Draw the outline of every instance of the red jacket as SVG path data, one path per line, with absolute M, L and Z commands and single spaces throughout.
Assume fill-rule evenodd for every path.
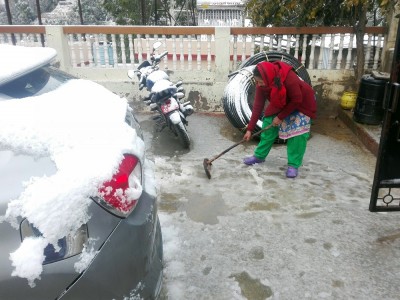
M 247 127 L 247 130 L 252 131 L 254 130 L 257 122 L 264 108 L 266 101 L 269 100 L 268 105 L 264 112 L 264 116 L 276 115 L 282 120 L 296 110 L 301 112 L 313 119 L 316 117 L 316 112 L 317 108 L 314 91 L 311 86 L 297 76 L 293 69 L 289 70 L 284 77 L 283 86 L 286 90 L 286 95 L 283 102 L 276 99 L 271 99 L 271 85 L 273 80 L 266 77 L 269 73 L 262 69 L 268 67 L 272 64 L 264 62 L 257 65 L 261 74 L 268 87 L 257 86 L 252 112 L 251 118 Z M 284 64 L 283 62 L 279 62 L 279 64 Z

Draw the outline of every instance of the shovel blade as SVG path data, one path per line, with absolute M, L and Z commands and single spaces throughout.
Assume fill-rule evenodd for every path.
M 210 178 L 211 180 L 211 172 L 210 174 L 211 169 L 211 165 L 212 165 L 210 161 L 208 160 L 210 159 L 205 158 L 203 161 L 203 166 L 206 174 L 209 180 Z

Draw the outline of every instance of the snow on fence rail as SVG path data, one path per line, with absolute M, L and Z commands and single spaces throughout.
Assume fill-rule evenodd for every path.
M 163 43 L 163 47 L 158 51 L 169 51 L 168 56 L 164 59 L 162 67 L 173 70 L 193 70 L 212 71 L 216 69 L 214 62 L 220 54 L 221 46 L 217 41 L 223 37 L 218 35 L 217 27 L 185 27 L 109 26 L 62 26 L 63 38 L 67 40 L 70 56 L 70 66 L 74 68 L 130 68 L 148 58 L 154 42 L 158 40 Z M 244 60 L 261 51 L 283 51 L 289 53 L 298 59 L 308 69 L 351 69 L 356 60 L 356 37 L 352 27 L 270 27 L 266 28 L 256 27 L 230 27 L 229 32 L 229 44 L 221 47 L 229 47 L 229 58 L 223 58 L 229 65 L 230 71 L 235 70 Z M 46 26 L 15 26 L 0 26 L 0 43 L 34 46 L 47 45 Z M 364 37 L 365 57 L 365 68 L 376 69 L 380 66 L 383 46 L 385 42 L 387 27 L 367 27 Z

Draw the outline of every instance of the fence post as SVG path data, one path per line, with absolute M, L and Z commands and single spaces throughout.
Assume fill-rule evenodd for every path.
M 397 29 L 399 25 L 399 20 L 397 16 L 400 10 L 399 8 L 399 4 L 396 4 L 393 10 L 390 11 L 388 16 L 386 20 L 387 20 L 389 25 L 388 27 L 388 31 L 385 37 L 381 57 L 381 65 L 380 70 L 386 72 L 390 73 L 391 71 L 393 57 L 393 53 L 395 45 L 397 33 Z
M 70 48 L 68 42 L 68 36 L 64 35 L 62 26 L 46 26 L 47 46 L 53 48 L 57 51 L 57 59 L 60 64 L 60 69 L 67 72 L 71 67 L 71 59 Z
M 215 27 L 215 70 L 216 76 L 214 77 L 218 79 L 222 79 L 226 82 L 227 74 L 229 74 L 230 64 L 230 27 Z

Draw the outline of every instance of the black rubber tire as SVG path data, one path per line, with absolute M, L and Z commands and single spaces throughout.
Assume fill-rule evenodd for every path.
M 300 62 L 293 56 L 288 53 L 284 52 L 274 51 L 269 52 L 260 52 L 248 58 L 240 65 L 238 69 L 240 69 L 244 67 L 256 65 L 258 63 L 264 61 L 268 61 L 272 62 L 277 61 L 282 61 L 291 65 L 299 76 L 301 78 L 311 86 L 311 80 L 309 75 L 304 65 Z
M 254 66 L 250 66 L 240 69 L 235 76 L 231 77 L 227 85 L 224 90 L 223 97 L 223 107 L 225 114 L 233 126 L 240 130 L 244 131 L 250 119 L 252 106 L 249 102 L 249 94 L 255 90 L 255 82 L 252 73 Z
M 187 131 L 186 127 L 183 122 L 179 122 L 178 124 L 174 124 L 175 131 L 182 145 L 185 149 L 188 149 L 190 146 L 191 141 Z

